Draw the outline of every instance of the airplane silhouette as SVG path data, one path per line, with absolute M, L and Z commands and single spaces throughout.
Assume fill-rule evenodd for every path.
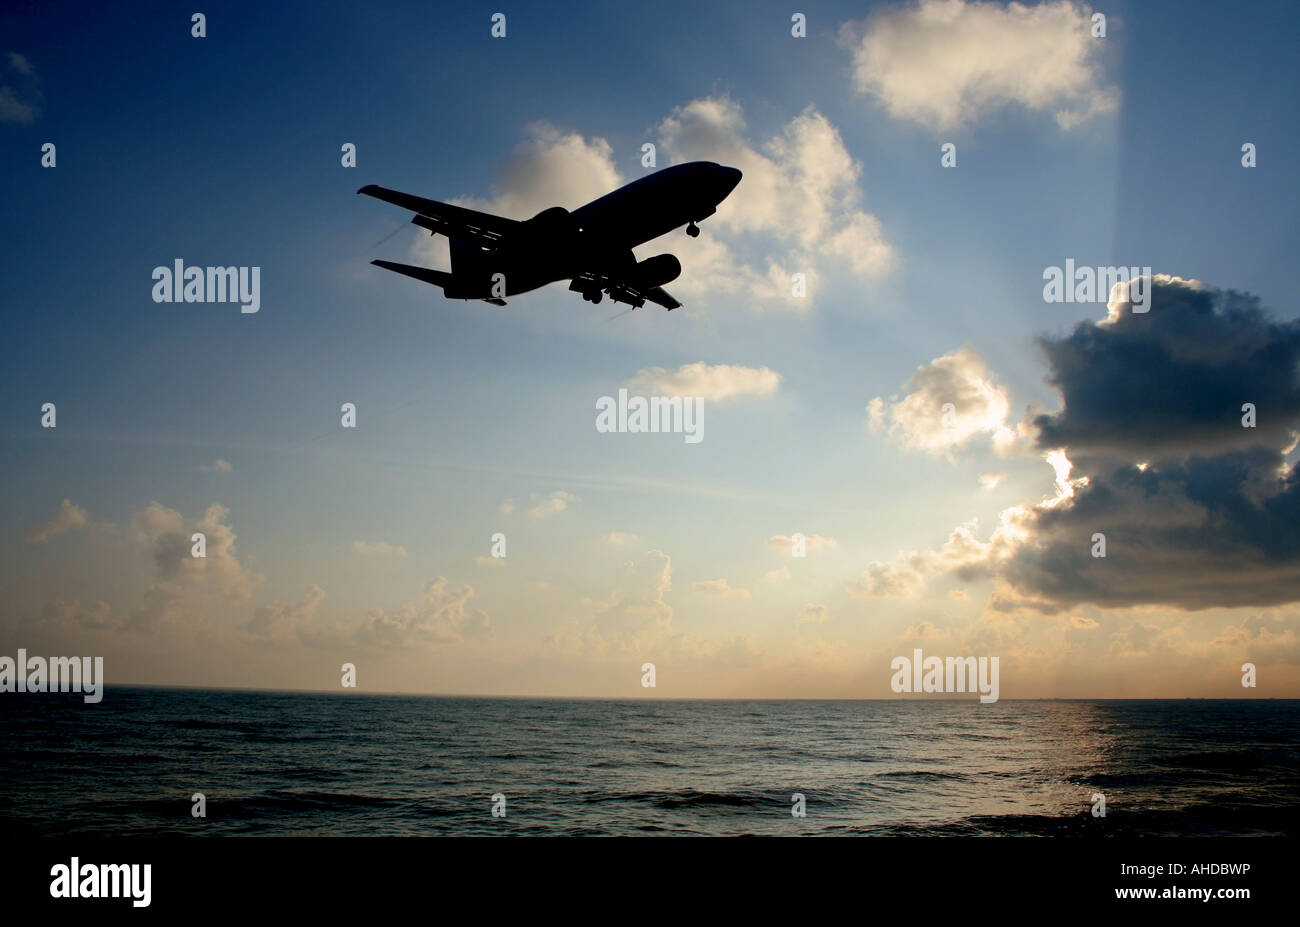
M 682 305 L 661 287 L 680 276 L 681 264 L 673 254 L 662 254 L 637 262 L 631 249 L 686 224 L 689 237 L 699 236 L 698 222 L 713 214 L 742 178 L 738 169 L 702 161 L 670 166 L 626 185 L 575 210 L 553 206 L 522 222 L 424 198 L 370 184 L 357 191 L 416 212 L 411 223 L 449 238 L 452 272 L 381 260 L 371 261 L 377 266 L 441 287 L 446 298 L 481 300 L 504 307 L 504 297 L 524 293 L 553 282 L 570 280 L 569 289 L 581 293 L 588 302 L 599 303 L 604 295 L 639 309 L 647 300 L 671 310 Z

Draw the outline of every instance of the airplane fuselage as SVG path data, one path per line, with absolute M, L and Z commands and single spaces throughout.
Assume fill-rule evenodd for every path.
M 630 183 L 571 212 L 555 206 L 526 221 L 516 234 L 505 239 L 496 250 L 453 249 L 453 273 L 459 283 L 464 272 L 466 285 L 454 288 L 477 296 L 489 292 L 495 275 L 504 278 L 504 295 L 512 296 L 571 278 L 585 270 L 625 271 L 636 263 L 631 249 L 684 225 L 701 221 L 711 215 L 740 180 L 740 171 L 710 162 L 692 162 L 669 167 Z

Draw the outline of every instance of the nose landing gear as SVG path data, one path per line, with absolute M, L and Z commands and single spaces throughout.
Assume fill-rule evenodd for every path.
M 693 238 L 699 236 L 700 230 L 694 221 L 691 221 L 686 228 L 686 232 L 688 236 Z

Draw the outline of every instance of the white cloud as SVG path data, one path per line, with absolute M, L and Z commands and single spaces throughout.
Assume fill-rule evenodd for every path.
M 612 531 L 602 536 L 600 541 L 615 547 L 623 547 L 630 546 L 638 540 L 637 534 L 616 531 Z
M 854 88 L 877 98 L 893 117 L 915 121 L 938 131 L 950 131 L 970 125 L 990 113 L 1011 105 L 1052 114 L 1061 128 L 1066 130 L 1115 109 L 1120 95 L 1114 87 L 1105 85 L 1100 60 L 1107 42 L 1091 36 L 1091 9 L 1063 0 L 1032 5 L 954 0 L 919 0 L 908 4 L 880 7 L 864 21 L 848 23 L 841 29 L 841 41 L 852 49 Z
M 951 636 L 948 632 L 940 628 L 930 621 L 923 621 L 906 629 L 900 637 L 901 641 L 913 641 L 943 639 Z
M 859 598 L 910 596 L 918 591 L 929 572 L 953 572 L 964 578 L 972 578 L 985 573 L 991 560 L 1006 549 L 1007 538 L 1002 534 L 987 543 L 979 541 L 974 534 L 975 522 L 954 528 L 948 539 L 939 550 L 929 550 L 902 552 L 894 561 L 872 561 L 858 580 L 849 586 L 850 593 Z
M 485 612 L 467 604 L 475 594 L 472 587 L 464 585 L 449 591 L 445 576 L 426 582 L 419 602 L 409 602 L 392 613 L 378 607 L 369 611 L 356 634 L 357 640 L 366 643 L 399 646 L 413 640 L 422 640 L 434 643 L 453 643 L 469 639 L 495 636 L 489 618 Z
M 373 541 L 357 540 L 352 543 L 353 552 L 363 556 L 388 556 L 400 558 L 404 558 L 408 555 L 405 548 L 380 541 Z
M 133 516 L 131 527 L 135 542 L 153 559 L 154 579 L 144 594 L 142 603 L 131 615 L 128 625 L 131 630 L 154 630 L 166 625 L 195 620 L 207 614 L 210 596 L 215 595 L 240 603 L 248 601 L 262 577 L 251 572 L 240 560 L 235 547 L 236 535 L 228 522 L 229 510 L 220 504 L 209 505 L 201 520 L 188 523 L 181 514 L 154 501 Z M 193 557 L 193 535 L 197 532 L 205 535 L 205 557 Z
M 805 552 L 810 554 L 817 551 L 830 549 L 836 547 L 838 543 L 835 539 L 818 535 L 805 536 L 804 546 Z M 768 546 L 788 554 L 792 554 L 795 542 L 793 536 L 775 535 L 768 539 Z
M 692 592 L 722 598 L 750 599 L 750 594 L 748 590 L 731 587 L 725 577 L 715 580 L 697 581 L 692 586 Z
M 502 501 L 498 508 L 499 513 L 503 515 L 510 515 L 515 511 L 516 503 L 514 499 L 509 499 Z
M 965 347 L 918 368 L 902 389 L 908 392 L 900 399 L 896 396 L 887 401 L 881 397 L 873 398 L 866 407 L 872 431 L 885 431 L 890 438 L 905 446 L 937 454 L 949 453 L 964 446 L 977 437 L 991 436 L 996 449 L 1007 450 L 1016 442 L 1016 431 L 1006 424 L 1011 402 L 1007 391 L 996 383 L 982 358 L 972 349 Z
M 862 281 L 872 281 L 890 272 L 896 260 L 878 219 L 862 209 L 861 166 L 851 157 L 834 125 L 811 105 L 767 141 L 755 145 L 746 136 L 742 107 L 725 95 L 698 99 L 676 108 L 659 126 L 660 146 L 674 161 L 709 160 L 739 168 L 745 174 L 740 186 L 702 227 L 702 234 L 683 255 L 682 293 L 696 301 L 734 294 L 751 300 L 755 308 L 810 309 L 818 282 L 829 273 L 844 266 Z M 799 272 L 807 276 L 808 298 L 796 298 L 791 294 L 791 274 Z M 666 236 L 644 246 L 646 254 L 681 243 L 676 237 Z
M 719 668 L 751 666 L 759 659 L 759 651 L 747 637 L 739 635 L 728 638 L 705 638 L 673 628 L 674 609 L 665 600 L 671 588 L 671 559 L 661 551 L 651 550 L 639 561 L 627 561 L 620 569 L 611 595 L 605 600 L 584 602 L 585 616 L 572 618 L 564 627 L 546 637 L 544 651 L 547 656 L 568 659 L 604 660 L 624 664 L 631 659 L 637 665 L 650 652 L 661 662 L 660 686 L 664 683 L 662 666 L 671 666 L 678 670 L 689 664 L 716 672 Z
M 28 544 L 39 545 L 44 543 L 54 536 L 64 532 L 84 528 L 88 523 L 88 516 L 86 510 L 64 498 L 61 503 L 59 509 L 53 517 L 28 537 Z
M 762 582 L 766 584 L 780 584 L 792 581 L 793 575 L 787 566 L 766 572 L 762 578 Z
M 268 606 L 260 606 L 255 609 L 254 617 L 241 628 L 251 635 L 266 640 L 279 642 L 316 640 L 321 632 L 315 627 L 317 610 L 326 595 L 319 585 L 311 585 L 300 602 L 286 605 L 277 601 Z
M 532 498 L 535 504 L 527 513 L 532 517 L 538 519 L 547 519 L 565 511 L 569 505 L 580 501 L 579 497 L 571 493 L 561 490 L 556 490 L 543 497 L 533 493 Z
M 500 567 L 505 565 L 505 557 L 479 556 L 475 557 L 475 565 L 482 567 Z
M 615 189 L 625 182 L 614 165 L 611 147 L 604 138 L 585 139 L 577 132 L 565 132 L 540 121 L 527 127 L 528 137 L 515 150 L 500 172 L 495 194 L 488 197 L 457 196 L 449 200 L 452 204 L 525 221 L 544 209 L 557 205 L 572 210 Z M 445 236 L 421 235 L 412 246 L 414 258 L 426 265 L 450 270 L 449 247 Z
M 1006 477 L 1006 473 L 984 473 L 979 475 L 978 482 L 982 489 L 991 490 L 997 487 Z
M 231 463 L 223 459 L 218 458 L 210 464 L 200 466 L 200 472 L 212 472 L 224 474 L 228 474 L 233 471 L 233 467 Z
M 814 624 L 820 625 L 826 623 L 830 617 L 828 609 L 825 605 L 809 603 L 804 606 L 799 615 L 796 623 L 797 625 Z
M 209 505 L 202 519 L 187 525 L 181 514 L 154 501 L 133 517 L 132 527 L 136 540 L 153 558 L 159 580 L 173 587 L 204 587 L 214 589 L 231 598 L 247 599 L 258 580 L 250 574 L 239 560 L 235 547 L 236 535 L 227 521 L 229 510 L 220 504 Z M 205 535 L 205 557 L 192 556 L 192 535 L 197 532 Z
M 766 367 L 756 368 L 728 364 L 709 365 L 702 361 L 684 365 L 676 370 L 654 367 L 642 369 L 625 384 L 629 391 L 646 395 L 697 397 L 718 400 L 747 395 L 766 397 L 776 393 L 781 383 L 781 375 Z
M 608 641 L 630 643 L 639 640 L 657 640 L 669 633 L 674 611 L 664 600 L 671 587 L 671 558 L 659 550 L 652 550 L 639 562 L 629 561 L 624 564 L 618 574 L 613 591 L 608 599 L 599 603 L 593 622 L 592 630 Z

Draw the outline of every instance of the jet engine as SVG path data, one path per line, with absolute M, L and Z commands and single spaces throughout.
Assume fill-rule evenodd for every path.
M 640 289 L 645 289 L 661 286 L 674 280 L 681 274 L 681 264 L 673 254 L 663 254 L 651 257 L 637 263 L 631 271 L 629 281 Z

